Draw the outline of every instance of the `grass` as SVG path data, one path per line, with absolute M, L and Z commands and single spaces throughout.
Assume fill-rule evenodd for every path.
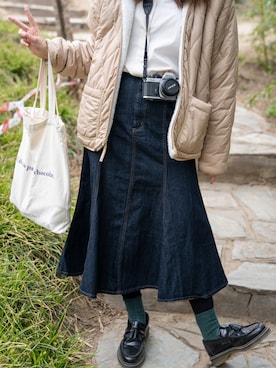
M 58 278 L 55 274 L 57 264 L 65 239 L 65 235 L 59 236 L 53 234 L 22 217 L 16 209 L 9 201 L 10 188 L 15 160 L 22 134 L 22 127 L 19 125 L 0 136 L 0 285 L 0 367 L 10 368 L 17 367 L 23 368 L 32 367 L 48 368 L 89 367 L 85 362 L 87 357 L 82 351 L 81 336 L 74 331 L 67 319 L 67 310 L 74 299 L 79 297 L 77 284 L 70 278 Z M 20 47 L 16 29 L 6 22 L 0 22 L 0 39 L 1 43 L 0 60 L 0 106 L 5 102 L 22 98 L 29 90 L 35 87 L 39 61 L 26 50 Z M 74 137 L 76 113 L 79 104 L 68 91 L 62 90 L 59 94 L 60 111 L 63 119 L 68 124 L 71 157 L 77 154 L 78 147 Z M 0 125 L 7 114 L 2 113 L 0 117 Z

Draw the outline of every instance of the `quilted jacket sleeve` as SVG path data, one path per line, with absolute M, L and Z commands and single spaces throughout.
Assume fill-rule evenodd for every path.
M 93 0 L 91 3 L 88 16 L 88 20 L 90 31 L 90 35 L 89 39 L 82 41 L 68 41 L 60 37 L 58 37 L 48 41 L 48 46 L 52 64 L 55 71 L 66 77 L 79 78 L 86 79 L 89 72 L 92 59 L 98 25 L 100 17 L 100 2 Z
M 230 147 L 230 140 L 235 111 L 238 64 L 238 40 L 237 25 L 235 13 L 234 1 L 225 1 L 225 5 L 217 21 L 216 35 L 215 40 L 212 59 L 210 83 L 210 102 L 213 107 L 203 148 L 199 162 L 199 170 L 208 175 L 217 175 L 221 174 L 226 170 Z

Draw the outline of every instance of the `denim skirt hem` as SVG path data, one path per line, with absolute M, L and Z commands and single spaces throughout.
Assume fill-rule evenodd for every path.
M 158 290 L 158 286 L 144 286 L 143 284 L 143 286 L 128 290 L 124 290 L 124 292 L 119 291 L 115 292 L 111 292 L 110 290 L 98 290 L 96 294 L 90 294 L 80 288 L 79 290 L 81 294 L 91 299 L 93 299 L 97 298 L 97 294 L 117 295 L 128 294 L 133 293 L 137 291 L 148 289 L 153 289 Z M 212 296 L 218 292 L 222 289 L 227 286 L 227 282 L 225 285 L 216 290 L 211 291 L 209 294 L 203 295 L 195 295 L 175 297 L 168 299 L 167 299 L 162 298 L 161 300 L 157 295 L 157 301 L 160 302 L 175 302 L 185 300 L 202 298 L 204 299 Z M 71 275 L 66 275 L 69 276 Z
M 122 79 L 113 123 L 108 142 L 107 152 L 103 162 L 99 162 L 101 152 L 94 152 L 84 149 L 83 163 L 78 198 L 67 240 L 60 259 L 57 273 L 65 275 L 83 275 L 80 287 L 82 293 L 93 298 L 99 293 L 124 294 L 140 289 L 151 288 L 158 289 L 158 300 L 169 301 L 209 296 L 226 286 L 227 282 L 218 253 L 199 188 L 195 160 L 175 161 L 168 156 L 167 137 L 168 128 L 174 109 L 175 103 L 171 101 L 145 101 L 142 96 L 142 80 L 125 74 Z

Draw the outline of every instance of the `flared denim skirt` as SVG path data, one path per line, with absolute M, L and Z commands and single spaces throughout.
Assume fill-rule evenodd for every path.
M 175 106 L 175 102 L 160 100 L 154 101 L 144 100 L 142 96 L 142 80 L 124 73 L 122 79 L 113 123 L 108 142 L 107 152 L 103 162 L 99 161 L 101 152 L 92 152 L 85 149 L 78 197 L 72 222 L 59 264 L 57 274 L 71 276 L 82 275 L 80 289 L 82 293 L 92 298 L 96 297 L 97 293 L 125 294 L 146 288 L 158 288 L 158 301 L 170 301 L 210 296 L 226 286 L 227 282 L 218 253 L 199 188 L 197 174 L 194 160 L 184 161 L 175 161 L 168 156 L 167 136 L 168 128 Z

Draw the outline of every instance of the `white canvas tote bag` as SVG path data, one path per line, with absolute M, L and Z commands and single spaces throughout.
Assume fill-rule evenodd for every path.
M 70 218 L 71 198 L 66 135 L 65 126 L 58 114 L 55 84 L 50 58 L 48 58 L 49 62 L 41 61 L 38 80 L 37 90 L 33 107 L 25 107 L 23 114 L 23 135 L 16 161 L 11 188 L 10 201 L 18 208 L 22 215 L 57 234 L 64 233 L 68 228 L 70 224 Z M 45 108 L 47 92 L 48 90 L 48 112 Z M 38 96 L 40 92 L 40 107 L 36 107 Z

